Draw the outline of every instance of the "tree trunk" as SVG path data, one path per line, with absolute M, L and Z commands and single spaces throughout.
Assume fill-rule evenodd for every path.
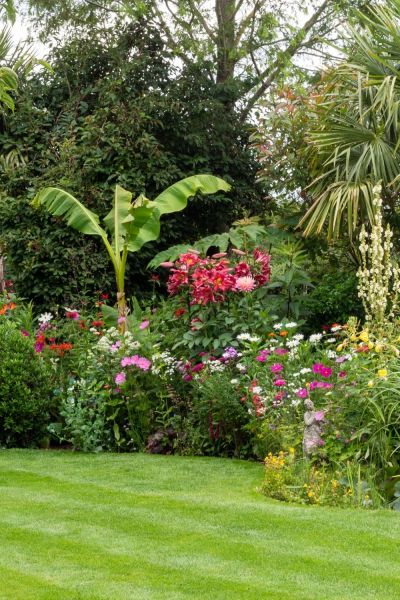
M 217 76 L 216 80 L 217 84 L 224 84 L 231 83 L 234 78 L 234 70 L 236 62 L 235 41 L 235 12 L 236 0 L 215 0 L 215 7 L 218 25 L 217 38 Z

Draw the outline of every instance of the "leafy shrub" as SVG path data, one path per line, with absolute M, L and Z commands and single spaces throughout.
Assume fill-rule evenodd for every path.
M 318 466 L 303 459 L 296 459 L 295 450 L 291 447 L 288 452 L 282 451 L 276 454 L 269 453 L 266 457 L 264 462 L 265 466 L 264 479 L 261 489 L 265 495 L 280 500 L 305 504 L 316 505 L 344 506 L 362 508 L 371 508 L 379 506 L 381 498 L 367 474 L 364 479 L 360 466 L 348 463 L 335 471 Z
M 44 435 L 46 425 L 52 405 L 52 397 L 50 389 L 50 372 L 39 356 L 35 353 L 30 339 L 24 337 L 18 329 L 10 322 L 0 323 L 0 444 L 7 446 L 31 446 L 39 443 Z
M 328 273 L 322 276 L 319 282 L 309 295 L 310 317 L 310 325 L 313 330 L 326 324 L 339 323 L 345 323 L 350 316 L 362 317 L 363 309 L 357 293 L 357 278 L 355 273 L 345 273 L 337 270 L 335 273 Z

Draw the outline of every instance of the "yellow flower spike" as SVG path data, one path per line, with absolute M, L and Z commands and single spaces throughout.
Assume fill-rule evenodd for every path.
M 354 342 L 357 341 L 357 336 L 354 334 L 353 333 L 350 337 L 350 341 Z
M 342 351 L 343 349 L 343 344 L 339 344 L 336 349 L 338 352 Z
M 383 378 L 387 377 L 388 373 L 388 370 L 385 368 L 378 370 L 377 375 L 379 378 Z
M 367 343 L 369 340 L 368 331 L 363 330 L 359 335 L 359 338 L 362 342 Z
M 368 347 L 371 351 L 374 347 L 374 346 L 373 342 L 368 342 Z

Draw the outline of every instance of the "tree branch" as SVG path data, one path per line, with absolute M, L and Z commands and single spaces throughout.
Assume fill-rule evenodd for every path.
M 265 4 L 267 0 L 256 0 L 254 7 L 248 14 L 244 17 L 239 25 L 237 33 L 235 40 L 235 44 L 238 45 L 244 33 L 251 22 L 252 22 L 252 28 L 254 31 L 254 26 L 255 18 L 259 10 L 261 10 Z
M 259 99 L 271 85 L 276 77 L 285 65 L 298 51 L 304 44 L 304 40 L 308 34 L 319 20 L 321 16 L 330 5 L 331 0 L 325 0 L 322 4 L 304 25 L 297 33 L 287 47 L 280 53 L 276 59 L 261 75 L 258 88 L 249 99 L 241 113 L 241 120 L 244 121 L 255 104 Z
M 196 3 L 191 0 L 187 0 L 193 13 L 197 18 L 203 27 L 210 39 L 215 43 L 217 43 L 217 37 L 215 33 L 208 24 L 205 18 L 201 12 L 196 6 Z

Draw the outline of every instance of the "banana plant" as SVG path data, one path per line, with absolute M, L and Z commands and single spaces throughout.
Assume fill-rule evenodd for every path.
M 206 195 L 213 194 L 219 191 L 229 191 L 231 185 L 217 177 L 203 174 L 189 177 L 181 180 L 167 188 L 152 201 L 142 195 L 132 201 L 132 193 L 116 185 L 112 209 L 104 219 L 105 228 L 101 227 L 99 216 L 87 208 L 71 194 L 59 188 L 51 187 L 42 189 L 31 202 L 34 207 L 44 206 L 53 216 L 64 217 L 68 225 L 84 234 L 99 236 L 103 242 L 114 268 L 116 278 L 118 313 L 121 330 L 125 329 L 127 310 L 125 294 L 125 275 L 128 253 L 140 250 L 144 244 L 157 239 L 160 233 L 160 219 L 161 215 L 181 211 L 186 207 L 188 199 L 198 193 Z

